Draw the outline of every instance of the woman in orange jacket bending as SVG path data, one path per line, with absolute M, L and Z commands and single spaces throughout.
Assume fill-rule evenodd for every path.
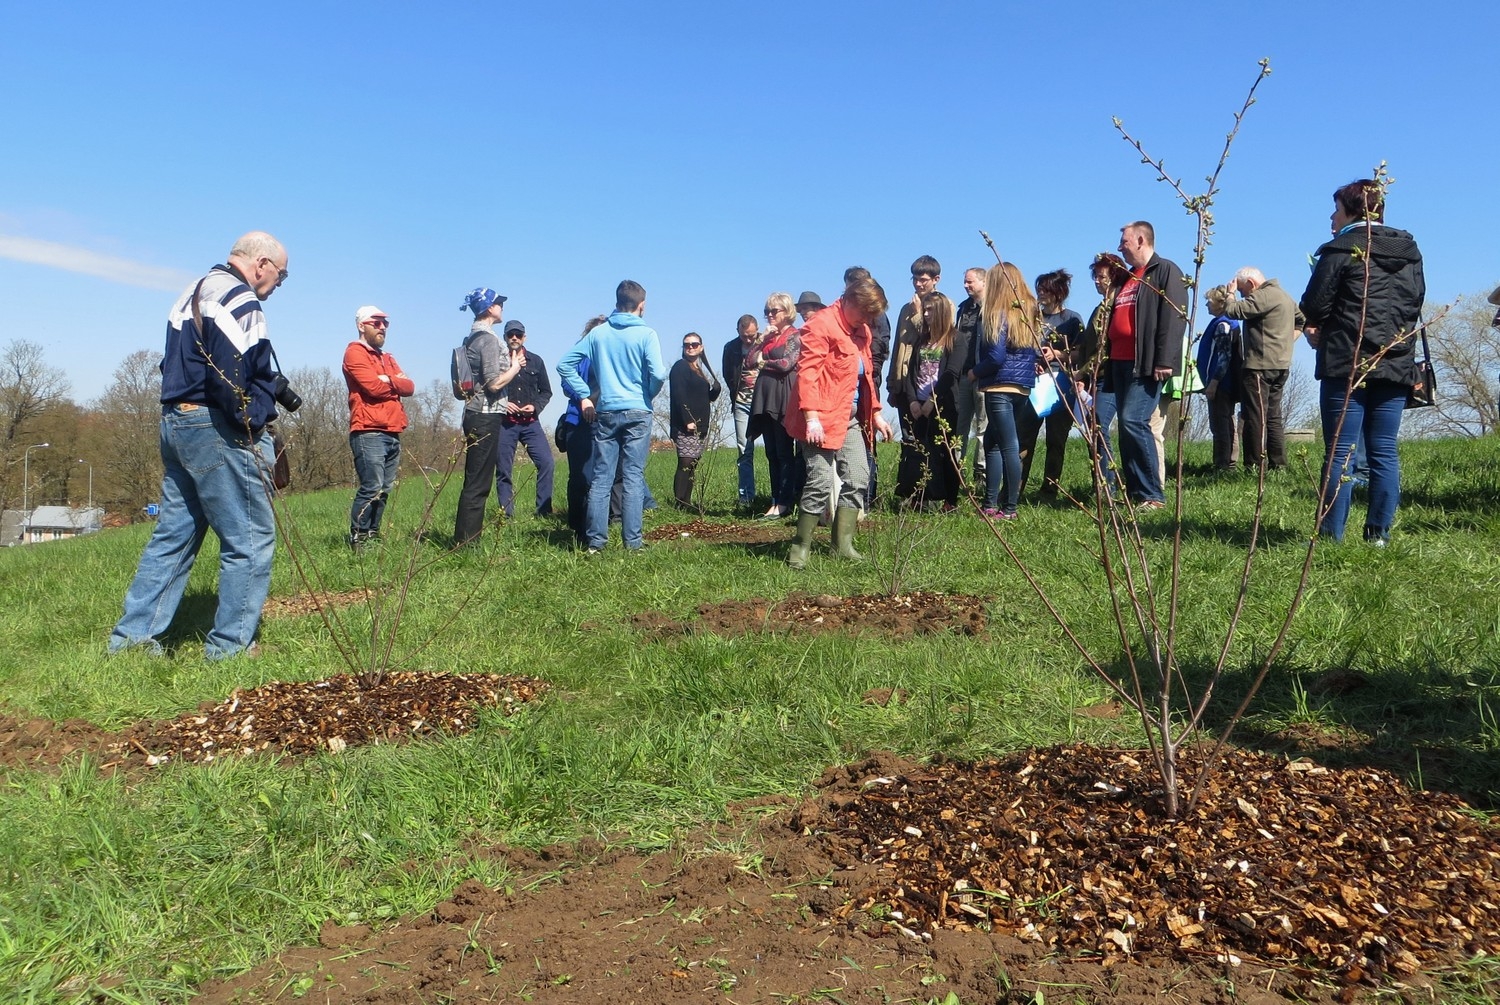
M 788 433 L 802 444 L 808 472 L 799 505 L 797 529 L 787 561 L 795 570 L 805 567 L 815 527 L 834 500 L 835 483 L 839 485 L 832 532 L 839 556 L 857 561 L 863 558 L 853 548 L 854 529 L 869 481 L 867 451 L 877 432 L 889 439 L 892 431 L 880 414 L 875 382 L 877 373 L 871 357 L 870 321 L 886 311 L 888 304 L 884 290 L 870 277 L 851 282 L 840 299 L 811 318 L 803 330 L 797 384 L 793 387 L 784 422 Z

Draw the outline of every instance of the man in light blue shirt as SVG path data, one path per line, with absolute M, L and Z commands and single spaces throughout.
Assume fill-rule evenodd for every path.
M 617 286 L 615 311 L 606 322 L 594 328 L 559 361 L 556 371 L 571 397 L 578 398 L 584 422 L 592 421 L 593 443 L 589 463 L 589 495 L 586 533 L 588 554 L 598 554 L 607 543 L 610 492 L 616 467 L 623 468 L 622 533 L 624 546 L 632 551 L 643 547 L 644 470 L 650 443 L 653 401 L 665 382 L 666 373 L 657 333 L 643 322 L 646 296 L 642 285 L 626 279 Z M 579 375 L 578 363 L 585 358 L 589 361 L 589 381 Z

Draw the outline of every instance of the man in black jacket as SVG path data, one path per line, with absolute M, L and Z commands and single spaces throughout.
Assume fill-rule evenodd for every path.
M 754 508 L 756 492 L 754 464 L 754 439 L 747 434 L 757 369 L 746 370 L 744 363 L 746 353 L 758 346 L 761 340 L 757 319 L 752 314 L 741 315 L 737 325 L 737 336 L 724 346 L 721 367 L 722 380 L 730 392 L 737 447 L 738 501 L 740 507 L 747 510 Z
M 1182 343 L 1186 322 L 1186 284 L 1180 267 L 1155 253 L 1153 226 L 1147 221 L 1137 221 L 1122 227 L 1119 251 L 1132 273 L 1116 297 L 1107 326 L 1107 356 L 1119 421 L 1120 459 L 1129 500 L 1145 509 L 1161 509 L 1165 504 L 1157 445 L 1150 425 L 1163 382 L 1182 372 Z
M 546 365 L 542 359 L 525 349 L 526 329 L 520 320 L 505 322 L 503 332 L 510 355 L 520 360 L 520 366 L 508 389 L 509 401 L 506 413 L 502 416 L 497 441 L 496 487 L 498 504 L 509 518 L 514 516 L 514 490 L 512 476 L 518 442 L 523 445 L 536 470 L 536 516 L 546 516 L 552 513 L 554 462 L 551 445 L 539 417 L 553 396 Z
M 976 446 L 972 480 L 976 486 L 984 486 L 986 475 L 986 461 L 983 440 L 988 424 L 983 393 L 967 374 L 961 374 L 955 384 L 957 434 L 959 441 L 960 471 L 971 433 Z M 964 287 L 968 295 L 957 307 L 953 346 L 954 356 L 966 360 L 969 344 L 980 335 L 980 318 L 988 271 L 977 266 L 967 270 L 964 277 Z

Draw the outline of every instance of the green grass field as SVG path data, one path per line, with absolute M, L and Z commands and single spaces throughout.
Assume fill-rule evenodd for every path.
M 187 1001 L 198 982 L 248 967 L 286 944 L 312 939 L 322 921 L 375 921 L 430 907 L 467 876 L 500 883 L 499 866 L 463 853 L 470 842 L 535 845 L 593 835 L 639 847 L 663 847 L 744 797 L 800 791 L 825 768 L 872 749 L 978 758 L 1060 741 L 1139 745 L 1140 724 L 1073 714 L 1108 697 L 976 514 L 899 519 L 887 511 L 861 527 L 858 543 L 872 561 L 856 566 L 830 558 L 822 536 L 804 573 L 787 569 L 783 547 L 670 542 L 627 557 L 617 543 L 595 560 L 574 553 L 562 523 L 527 518 L 487 527 L 482 546 L 443 558 L 458 485 L 439 502 L 432 541 L 415 542 L 421 483 L 408 480 L 387 517 L 384 578 L 413 550 L 437 563 L 415 578 L 394 649 L 416 669 L 532 674 L 552 682 L 554 692 L 512 719 L 491 715 L 465 736 L 280 763 L 270 757 L 168 767 L 144 779 L 101 778 L 89 763 L 56 771 L 8 770 L 0 800 L 0 1001 Z M 1350 544 L 1319 544 L 1309 590 L 1286 649 L 1242 728 L 1246 737 L 1287 731 L 1328 740 L 1330 761 L 1391 766 L 1419 785 L 1452 789 L 1488 812 L 1500 801 L 1500 439 L 1404 443 L 1404 496 L 1391 548 L 1377 551 L 1357 542 L 1362 505 L 1355 507 Z M 215 599 L 212 542 L 194 573 L 168 657 L 105 656 L 104 644 L 150 527 L 139 526 L 67 542 L 0 550 L 0 707 L 15 717 L 80 718 L 112 728 L 178 714 L 263 681 L 316 679 L 348 669 L 318 616 L 267 621 L 262 659 L 204 663 L 199 652 Z M 868 635 L 647 638 L 630 627 L 629 615 L 647 609 L 688 618 L 699 603 L 811 592 L 878 593 L 895 587 L 973 593 L 993 598 L 987 634 L 890 640 Z M 1178 653 L 1190 676 L 1213 665 L 1237 594 L 1255 482 L 1187 477 Z M 1314 502 L 1308 447 L 1294 447 L 1293 470 L 1270 477 L 1259 553 L 1224 686 L 1209 719 L 1222 722 L 1275 635 L 1304 561 Z M 1002 529 L 1080 638 L 1109 667 L 1121 651 L 1096 558 L 1097 534 L 1083 513 L 1023 502 L 1021 518 Z M 349 491 L 292 496 L 288 504 L 306 562 L 336 591 L 378 579 L 376 552 L 357 562 L 344 545 Z M 734 461 L 721 450 L 703 461 L 710 512 L 728 519 Z M 663 507 L 648 516 L 647 528 L 686 519 L 668 507 L 673 457 L 656 454 L 648 477 Z M 1172 519 L 1165 513 L 1142 517 L 1159 578 L 1168 567 Z M 272 595 L 303 592 L 286 549 L 279 546 Z M 879 686 L 907 690 L 906 704 L 866 705 L 860 695 Z M 1347 690 L 1319 688 L 1330 671 L 1356 671 L 1366 686 Z M 1076 440 L 1064 484 L 1081 491 L 1087 478 Z M 883 485 L 894 483 L 894 447 L 882 450 Z M 1207 462 L 1206 447 L 1193 447 L 1189 467 Z M 528 483 L 517 512 L 530 512 Z

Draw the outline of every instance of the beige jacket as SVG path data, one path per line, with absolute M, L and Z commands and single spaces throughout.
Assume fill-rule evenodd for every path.
M 1244 368 L 1252 370 L 1289 370 L 1292 364 L 1294 344 L 1304 320 L 1295 302 L 1276 279 L 1268 279 L 1245 298 L 1227 300 L 1222 313 L 1225 317 L 1241 320 L 1244 349 Z

